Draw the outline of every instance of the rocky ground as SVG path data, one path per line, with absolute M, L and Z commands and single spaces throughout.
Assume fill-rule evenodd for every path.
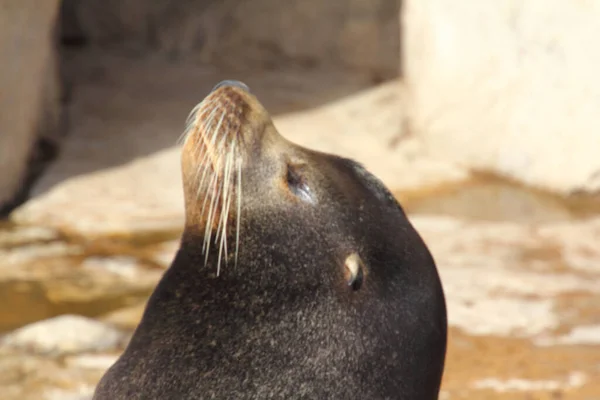
M 0 227 L 0 333 L 0 390 L 3 399 L 88 400 L 98 379 L 121 351 L 141 315 L 147 297 L 174 255 L 182 223 L 182 199 L 177 140 L 188 112 L 221 78 L 243 79 L 275 115 L 275 123 L 287 138 L 311 147 L 357 158 L 395 190 L 436 258 L 447 295 L 450 329 L 448 360 L 441 399 L 600 399 L 600 215 L 593 209 L 573 209 L 569 204 L 519 188 L 476 177 L 453 165 L 429 159 L 399 127 L 402 107 L 397 81 L 371 88 L 370 77 L 329 71 L 314 71 L 300 75 L 293 70 L 263 73 L 229 72 L 155 62 L 139 63 L 108 58 L 100 60 L 88 57 L 84 63 L 74 59 L 76 98 L 71 110 L 72 132 L 59 159 L 35 187 L 35 197 L 11 215 L 11 221 Z

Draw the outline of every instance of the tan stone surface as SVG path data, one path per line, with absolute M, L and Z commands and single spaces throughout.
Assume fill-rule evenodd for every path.
M 49 319 L 36 322 L 20 328 L 0 339 L 0 345 L 7 348 L 40 354 L 60 355 L 99 351 L 107 351 L 122 346 L 125 341 L 125 335 L 113 327 L 92 319 L 74 315 L 63 315 Z
M 447 297 L 449 312 L 449 323 L 472 336 L 489 336 L 528 337 L 538 341 L 553 336 L 568 317 L 568 312 L 559 308 L 561 299 L 574 293 L 579 293 L 585 296 L 600 297 L 600 249 L 586 246 L 590 241 L 600 241 L 600 218 L 580 222 L 539 224 L 522 224 L 511 222 L 488 222 L 461 220 L 449 217 L 434 217 L 416 216 L 411 219 L 427 242 L 437 261 Z M 587 263 L 596 266 L 582 272 L 570 254 L 579 251 L 585 251 Z
M 453 328 L 449 336 L 450 341 L 442 393 L 439 399 L 464 400 L 482 399 L 489 400 L 593 400 L 600 398 L 600 346 L 567 346 L 539 347 L 532 345 L 530 341 L 522 339 L 487 337 L 471 337 Z
M 2 392 L 3 399 L 10 400 L 90 400 L 95 384 L 101 377 L 106 368 L 106 362 L 100 366 L 84 367 L 76 364 L 72 365 L 67 357 L 67 362 L 51 358 L 7 351 L 3 348 L 0 352 L 0 388 Z
M 0 177 L 0 207 L 13 198 L 22 185 L 30 153 L 37 136 L 41 133 L 53 133 L 58 123 L 58 94 L 55 82 L 57 78 L 52 39 L 52 31 L 59 4 L 59 0 L 45 0 L 41 2 L 36 0 L 0 0 L 0 7 L 0 93 Z
M 600 66 L 600 49 L 593 38 L 600 36 L 600 3 L 593 1 L 532 0 L 524 2 L 503 0 L 450 2 L 439 0 L 406 0 L 403 9 L 403 69 L 407 91 L 408 119 L 412 134 L 421 140 L 425 149 L 433 156 L 479 170 L 491 171 L 517 179 L 530 185 L 565 194 L 582 191 L 592 193 L 600 189 L 600 159 L 597 155 L 600 148 L 600 121 L 597 116 L 600 105 L 600 81 L 596 78 Z

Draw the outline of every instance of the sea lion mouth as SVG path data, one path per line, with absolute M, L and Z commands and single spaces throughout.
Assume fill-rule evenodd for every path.
M 235 213 L 236 223 L 235 260 L 236 264 L 239 244 L 239 232 L 241 205 L 241 187 L 244 141 L 244 133 L 248 131 L 248 113 L 252 106 L 252 101 L 248 86 L 239 81 L 227 80 L 219 83 L 213 89 L 190 113 L 183 136 L 182 168 L 186 187 L 186 209 L 197 209 L 199 200 L 202 205 L 194 220 L 204 226 L 204 234 L 203 253 L 207 264 L 209 251 L 213 239 L 218 248 L 217 276 L 219 273 L 222 259 L 227 260 L 229 254 L 227 243 L 228 230 L 233 229 L 230 223 L 230 214 Z

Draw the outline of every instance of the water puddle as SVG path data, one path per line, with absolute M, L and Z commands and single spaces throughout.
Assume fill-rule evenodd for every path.
M 65 314 L 73 314 L 91 317 L 96 317 L 115 310 L 132 305 L 144 300 L 150 295 L 153 288 L 139 289 L 126 292 L 106 293 L 106 295 L 87 299 L 68 301 L 55 301 L 49 296 L 46 288 L 38 282 L 9 282 L 0 282 L 0 304 L 9 306 L 3 307 L 0 316 L 0 333 L 8 332 L 27 324 Z

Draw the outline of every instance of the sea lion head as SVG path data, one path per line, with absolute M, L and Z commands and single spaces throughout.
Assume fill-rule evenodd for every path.
M 218 274 L 223 273 L 223 267 L 235 269 L 249 277 L 249 267 L 256 262 L 264 275 L 271 267 L 274 276 L 285 276 L 288 283 L 314 281 L 328 286 L 331 291 L 354 292 L 355 298 L 362 291 L 378 290 L 393 286 L 395 279 L 413 279 L 417 282 L 437 276 L 434 268 L 417 268 L 410 264 L 410 259 L 419 256 L 432 264 L 428 250 L 411 226 L 402 208 L 383 184 L 360 164 L 349 159 L 308 149 L 286 140 L 277 130 L 269 113 L 244 83 L 237 81 L 222 81 L 210 93 L 190 114 L 184 138 L 182 164 L 186 211 L 186 235 L 196 247 L 198 235 L 203 238 L 202 252 L 208 267 Z M 242 265 L 237 265 L 241 253 L 248 254 Z M 282 265 L 295 271 L 281 271 Z
M 315 362 L 316 368 L 344 369 L 351 382 L 333 389 L 342 382 L 327 382 L 333 393 L 360 393 L 368 398 L 398 398 L 393 393 L 405 393 L 408 398 L 434 398 L 439 388 L 443 367 L 446 342 L 446 313 L 443 293 L 432 257 L 399 204 L 382 183 L 357 162 L 346 158 L 311 150 L 290 142 L 279 133 L 266 109 L 242 82 L 226 81 L 216 86 L 191 113 L 183 139 L 182 166 L 185 199 L 186 223 L 178 257 L 171 269 L 187 268 L 180 292 L 203 297 L 190 301 L 206 321 L 224 313 L 239 313 L 229 321 L 224 321 L 220 332 L 239 322 L 238 332 L 247 332 L 257 320 L 271 338 L 299 346 L 298 341 L 303 341 L 307 353 L 286 353 L 300 371 L 306 372 L 304 363 Z M 261 338 L 264 333 L 245 338 L 258 353 L 251 358 L 258 365 L 270 357 L 269 365 L 278 362 Z M 320 354 L 328 354 L 327 360 L 317 363 Z
M 144 314 L 124 353 L 103 377 L 96 391 L 95 400 L 174 398 L 265 399 L 438 399 L 446 348 L 446 313 L 444 297 L 433 258 L 395 199 L 378 179 L 352 160 L 303 148 L 285 139 L 278 132 L 268 112 L 244 84 L 228 80 L 218 85 L 191 113 L 183 140 L 182 163 L 186 217 L 185 228 L 177 255 L 149 299 Z

